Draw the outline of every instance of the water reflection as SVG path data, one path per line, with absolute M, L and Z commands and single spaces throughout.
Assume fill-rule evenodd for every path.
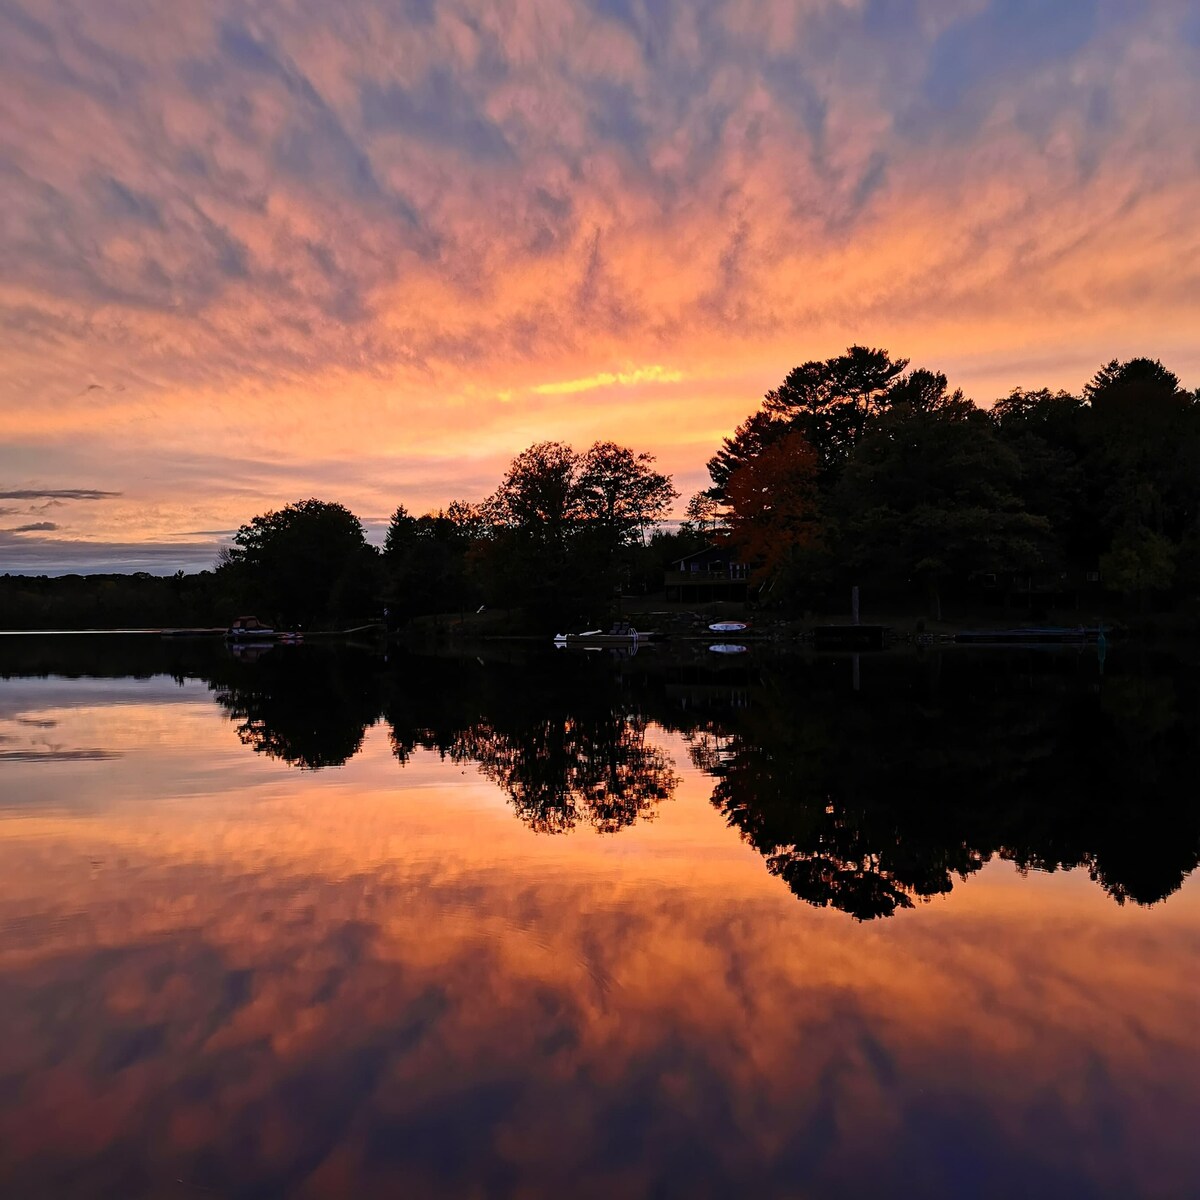
M 449 687 L 432 678 L 422 682 L 439 695 L 439 720 L 434 726 L 423 722 L 425 693 L 408 688 L 387 707 L 393 751 L 400 764 L 406 763 L 415 747 L 435 749 L 457 763 L 471 763 L 504 790 L 521 820 L 538 833 L 562 834 L 585 824 L 602 833 L 613 833 L 653 813 L 674 792 L 678 778 L 669 759 L 648 736 L 649 717 L 626 703 L 614 675 L 603 672 L 592 675 L 584 688 L 573 687 L 570 675 L 564 675 L 559 663 L 525 664 L 519 676 L 511 671 L 473 670 L 460 664 Z
M 1176 681 L 1164 673 L 1111 678 L 1098 691 L 1084 658 L 1029 656 L 943 656 L 885 666 L 876 687 L 846 697 L 826 672 L 780 673 L 769 680 L 771 699 L 739 712 L 717 757 L 703 738 L 696 746 L 696 760 L 716 778 L 713 801 L 799 897 L 816 905 L 831 905 L 862 919 L 892 914 L 918 900 L 944 893 L 996 855 L 1026 869 L 1084 868 L 1117 902 L 1155 903 L 1175 892 L 1200 859 L 1200 809 L 1194 793 L 1196 710 L 1194 684 L 1186 708 L 1177 704 Z
M 255 659 L 235 658 L 212 683 L 216 700 L 230 715 L 242 744 L 260 753 L 309 770 L 342 765 L 358 752 L 367 729 L 378 719 L 381 707 L 380 676 L 368 657 L 360 654 L 305 653 L 294 647 L 274 647 Z
M 234 659 L 219 648 L 136 645 L 146 671 L 169 667 L 178 679 L 203 678 L 230 719 L 243 746 L 309 771 L 344 765 L 360 750 L 367 730 L 382 720 L 401 769 L 417 750 L 430 750 L 500 785 L 520 820 L 537 833 L 562 834 L 584 826 L 610 835 L 652 816 L 678 785 L 677 767 L 649 733 L 656 727 L 683 735 L 693 764 L 712 779 L 711 802 L 799 899 L 862 919 L 885 917 L 946 892 L 997 857 L 1026 871 L 1082 868 L 1117 903 L 1155 904 L 1175 892 L 1200 860 L 1200 810 L 1194 788 L 1199 705 L 1196 668 L 1169 656 L 1118 659 L 1101 680 L 1092 654 L 1000 651 L 898 654 L 868 660 L 867 679 L 851 686 L 846 660 L 773 657 L 711 665 L 701 653 L 629 657 L 553 655 L 516 651 L 488 657 L 437 657 L 310 646 L 274 648 L 253 661 Z M 23 651 L 48 672 L 65 653 L 74 671 L 128 670 L 126 651 L 109 643 Z M 4 747 L 7 757 L 35 755 L 33 747 Z M 58 747 L 57 755 L 102 754 Z
M 609 834 L 651 815 L 677 786 L 674 766 L 646 735 L 651 724 L 680 731 L 692 744 L 692 761 L 714 779 L 712 802 L 800 899 L 863 919 L 882 917 L 948 891 L 997 855 L 1027 869 L 1083 868 L 1118 902 L 1154 903 L 1173 893 L 1200 859 L 1200 808 L 1193 802 L 1195 713 L 1194 684 L 1181 705 L 1176 678 L 1154 663 L 1097 684 L 1090 660 L 1075 654 L 945 654 L 872 661 L 877 678 L 857 691 L 846 686 L 843 662 L 771 660 L 723 677 L 669 659 L 620 663 L 532 658 L 506 663 L 404 657 L 387 667 L 367 656 L 283 649 L 213 685 L 220 703 L 232 713 L 244 744 L 312 769 L 347 762 L 374 719 L 386 718 L 396 759 L 403 766 L 415 748 L 433 749 L 459 764 L 472 764 L 506 791 L 518 816 L 538 833 L 564 833 L 584 824 Z
M 121 678 L 120 663 L 38 660 L 54 677 L 9 679 L 0 690 L 0 732 L 15 751 L 51 736 L 58 747 L 110 750 L 106 762 L 13 761 L 0 846 L 0 1193 L 22 1197 L 663 1196 L 1189 1196 L 1200 1168 L 1192 1117 L 1200 1098 L 1194 986 L 1200 963 L 1200 900 L 1194 882 L 1152 908 L 1196 862 L 1189 766 L 1196 729 L 1195 673 L 1170 661 L 1108 662 L 1100 691 L 1091 665 L 1060 656 L 865 660 L 856 694 L 844 662 L 731 660 L 714 670 L 683 655 L 612 661 L 391 658 L 309 649 L 299 657 L 248 663 L 157 648 L 132 661 L 147 681 Z M 1084 872 L 1016 876 L 1004 858 L 1036 868 L 1082 865 Z M 858 922 L 845 917 L 897 910 L 916 905 L 898 920 Z

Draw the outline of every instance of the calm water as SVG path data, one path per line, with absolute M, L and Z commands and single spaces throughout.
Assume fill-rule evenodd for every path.
M 718 657 L 682 647 L 624 658 L 576 653 L 434 658 L 304 646 L 235 659 L 222 646 L 102 639 L 4 639 L 0 673 L 0 1195 L 16 1197 L 515 1197 L 1200 1196 L 1200 889 L 1193 874 L 1200 851 L 1200 664 L 1117 646 L 1101 668 L 1094 651 L 887 653 L 849 658 Z

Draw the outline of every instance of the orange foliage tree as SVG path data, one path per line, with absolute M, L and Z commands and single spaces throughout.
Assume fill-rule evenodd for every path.
M 797 563 L 802 553 L 819 546 L 821 532 L 818 508 L 818 457 L 802 433 L 790 432 L 738 467 L 730 476 L 725 489 L 728 506 L 729 537 L 765 590 Z

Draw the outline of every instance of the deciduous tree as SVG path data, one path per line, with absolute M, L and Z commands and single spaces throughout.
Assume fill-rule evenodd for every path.
M 239 580 L 247 603 L 275 619 L 306 624 L 338 617 L 368 615 L 374 606 L 376 551 L 367 543 L 361 521 L 343 505 L 309 498 L 253 518 L 235 533 L 226 570 L 232 569 Z
M 802 433 L 793 431 L 738 468 L 730 477 L 726 487 L 729 535 L 742 557 L 753 568 L 754 576 L 766 589 L 797 563 L 801 553 L 814 547 L 820 539 L 817 491 L 818 459 Z

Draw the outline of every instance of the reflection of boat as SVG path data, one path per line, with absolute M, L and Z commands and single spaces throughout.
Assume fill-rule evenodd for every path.
M 226 639 L 242 644 L 250 643 L 299 642 L 303 635 L 288 631 L 277 631 L 261 622 L 254 616 L 237 617 L 225 633 Z
M 710 652 L 721 654 L 741 654 L 748 652 L 748 647 L 742 644 L 724 643 L 709 645 Z
M 745 631 L 749 627 L 746 622 L 736 621 L 723 621 L 710 624 L 707 629 L 716 633 L 732 633 Z
M 260 640 L 252 641 L 244 639 L 238 639 L 229 641 L 228 648 L 229 652 L 234 660 L 247 663 L 256 662 L 265 655 L 272 652 L 279 643 L 278 640 Z
M 626 646 L 652 641 L 661 640 L 663 636 L 659 631 L 639 631 L 627 622 L 617 622 L 609 631 L 595 630 L 572 634 L 556 634 L 553 640 L 555 645 L 583 644 L 592 646 L 615 645 Z

